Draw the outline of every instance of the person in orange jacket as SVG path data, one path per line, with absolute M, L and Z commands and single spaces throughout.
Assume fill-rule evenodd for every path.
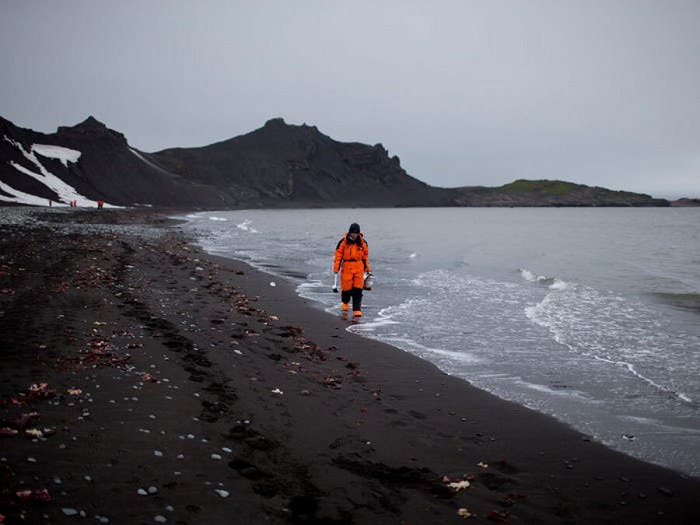
M 352 298 L 354 317 L 362 316 L 361 307 L 365 272 L 372 272 L 368 259 L 369 252 L 367 243 L 357 223 L 351 223 L 348 232 L 338 243 L 335 252 L 333 271 L 336 274 L 341 271 L 341 298 L 343 311 L 348 311 L 350 299 Z

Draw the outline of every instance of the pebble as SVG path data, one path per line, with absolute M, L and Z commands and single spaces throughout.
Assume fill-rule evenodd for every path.
M 228 497 L 230 493 L 228 491 L 221 489 L 215 489 L 214 492 L 218 495 L 223 498 L 227 498 Z
M 664 495 L 669 497 L 673 497 L 674 495 L 673 491 L 665 487 L 661 486 L 660 486 L 658 487 L 658 491 Z

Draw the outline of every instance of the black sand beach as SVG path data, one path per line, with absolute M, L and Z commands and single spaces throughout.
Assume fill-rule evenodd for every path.
M 552 419 L 487 394 L 398 349 L 347 333 L 347 322 L 305 303 L 289 284 L 235 261 L 208 256 L 176 234 L 163 214 L 140 210 L 54 210 L 49 212 L 0 207 L 0 523 L 297 523 L 414 524 L 453 523 L 572 524 L 700 524 L 700 481 L 614 452 Z

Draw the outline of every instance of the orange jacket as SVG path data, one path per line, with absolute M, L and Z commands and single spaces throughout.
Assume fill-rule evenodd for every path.
M 367 243 L 364 238 L 361 232 L 355 242 L 351 241 L 346 234 L 338 243 L 336 249 L 333 270 L 335 274 L 341 269 L 341 263 L 349 263 L 362 261 L 362 265 L 363 270 L 370 271 L 370 265 L 368 259 L 369 252 Z

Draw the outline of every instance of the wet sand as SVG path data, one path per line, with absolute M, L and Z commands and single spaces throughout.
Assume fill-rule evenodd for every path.
M 208 256 L 179 236 L 161 213 L 139 210 L 55 210 L 24 215 L 11 208 L 0 208 L 0 507 L 5 523 L 319 523 L 394 524 L 471 523 L 673 524 L 700 523 L 700 481 L 614 452 L 552 419 L 487 394 L 398 349 L 347 333 L 347 320 L 326 313 L 297 297 L 291 284 L 232 260 Z

